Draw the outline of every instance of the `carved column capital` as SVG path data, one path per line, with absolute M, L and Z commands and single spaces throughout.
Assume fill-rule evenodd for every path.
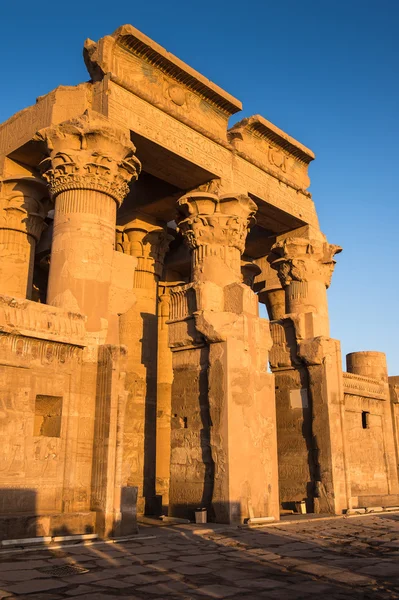
M 192 192 L 179 199 L 177 204 L 179 213 L 178 222 L 179 229 L 182 233 L 189 248 L 194 249 L 204 245 L 227 246 L 237 248 L 243 254 L 248 229 L 252 225 L 257 208 L 255 203 L 246 195 L 230 195 L 219 196 L 203 192 Z
M 306 282 L 315 281 L 319 281 L 323 282 L 327 289 L 330 285 L 332 276 L 336 262 L 333 257 L 343 249 L 339 246 L 318 240 L 310 240 L 298 237 L 290 237 L 276 243 L 272 248 L 268 259 L 271 265 L 277 272 L 282 286 L 285 287 L 293 281 Z
M 255 263 L 251 260 L 241 260 L 241 271 L 243 283 L 253 289 L 255 277 L 261 273 L 261 268 Z
M 43 182 L 33 177 L 18 177 L 0 181 L 0 230 L 17 231 L 32 237 L 37 242 L 40 238 L 42 231 L 46 227 L 44 220 L 50 207 L 50 203 Z
M 52 198 L 63 192 L 73 190 L 88 190 L 101 192 L 111 197 L 120 206 L 129 191 L 128 182 L 137 179 L 141 169 L 140 161 L 135 157 L 135 147 L 126 132 L 110 125 L 101 115 L 95 115 L 92 111 L 88 111 L 80 117 L 42 130 L 37 133 L 34 140 L 45 144 L 47 156 L 40 164 L 43 177 L 47 181 Z
M 177 225 L 192 253 L 193 259 L 193 280 L 201 279 L 209 258 L 215 265 L 219 261 L 218 269 L 224 263 L 230 272 L 230 280 L 241 281 L 240 264 L 240 259 L 245 247 L 246 238 L 250 227 L 255 221 L 254 216 L 258 206 L 247 196 L 243 194 L 227 194 L 220 196 L 214 194 L 202 192 L 192 192 L 179 199 L 177 204 L 178 212 Z M 206 277 L 213 279 L 210 270 Z M 221 277 L 218 281 L 223 281 L 223 273 L 220 273 Z
M 137 218 L 122 226 L 118 226 L 116 232 L 116 250 L 135 256 L 139 260 L 135 272 L 136 284 L 140 278 L 139 273 L 147 273 L 159 280 L 162 275 L 164 259 L 170 243 L 173 238 L 162 227 L 148 223 L 138 218 Z
M 32 176 L 14 176 L 0 181 L 0 293 L 11 296 L 30 299 L 32 295 L 32 289 L 35 249 L 37 244 L 46 225 L 44 220 L 50 207 L 47 189 L 43 181 Z

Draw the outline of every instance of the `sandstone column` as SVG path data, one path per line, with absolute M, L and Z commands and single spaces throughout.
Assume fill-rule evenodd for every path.
M 137 258 L 137 265 L 134 276 L 135 305 L 120 317 L 120 342 L 128 347 L 126 383 L 128 394 L 126 409 L 123 466 L 123 477 L 124 485 L 138 487 L 138 513 L 143 513 L 147 501 L 147 510 L 151 511 L 152 507 L 148 504 L 155 500 L 155 461 L 157 374 L 157 348 L 158 326 L 157 320 L 158 282 L 162 273 L 164 256 L 169 244 L 169 237 L 163 228 L 145 221 L 138 217 L 117 229 L 117 250 Z
M 54 222 L 47 299 L 48 303 L 68 311 L 86 314 L 86 341 L 88 345 L 83 354 L 85 377 L 82 389 L 89 385 L 89 398 L 95 395 L 94 418 L 94 436 L 91 507 L 97 512 L 97 530 L 101 536 L 117 535 L 120 531 L 133 532 L 135 528 L 134 502 L 125 507 L 121 476 L 121 458 L 124 422 L 124 377 L 123 372 L 124 349 L 119 346 L 118 316 L 132 305 L 132 286 L 135 261 L 129 257 L 121 261 L 121 255 L 115 251 L 116 211 L 129 190 L 128 183 L 138 178 L 140 163 L 134 154 L 135 149 L 127 132 L 111 126 L 107 119 L 96 113 L 88 111 L 80 117 L 45 129 L 36 134 L 35 139 L 46 156 L 41 163 L 43 177 L 48 183 L 50 194 L 55 201 Z M 72 444 L 77 434 L 77 426 L 67 431 Z M 127 513 L 129 523 L 127 530 L 123 527 L 124 513 Z
M 298 337 L 307 338 L 319 336 L 329 336 L 329 324 L 327 295 L 326 291 L 330 284 L 335 263 L 333 259 L 334 255 L 342 250 L 339 246 L 328 244 L 324 237 L 320 235 L 317 239 L 308 239 L 300 237 L 287 237 L 275 244 L 272 248 L 269 258 L 272 268 L 276 269 L 281 283 L 285 290 L 286 308 L 287 315 L 295 315 L 295 321 Z
M 286 476 L 282 496 L 286 502 L 291 491 L 294 495 L 302 489 L 302 499 L 306 496 L 314 512 L 330 512 L 339 514 L 348 506 L 349 494 L 345 471 L 345 445 L 343 423 L 344 403 L 340 343 L 329 337 L 329 326 L 327 294 L 335 264 L 334 255 L 342 250 L 339 246 L 329 244 L 319 231 L 310 236 L 302 237 L 287 234 L 273 246 L 268 261 L 277 272 L 285 293 L 286 314 L 283 319 L 273 324 L 275 337 L 277 342 L 279 329 L 284 328 L 286 338 L 280 341 L 280 351 L 286 346 L 289 351 L 288 370 L 281 369 L 282 361 L 276 371 L 276 382 L 279 388 L 277 409 L 278 413 L 279 439 L 288 442 L 301 459 L 293 458 L 298 462 L 292 472 L 292 484 Z M 298 441 L 305 436 L 306 448 Z M 287 462 L 283 469 L 289 474 Z M 280 463 L 284 463 L 284 448 Z M 309 473 L 305 472 L 307 462 Z M 279 353 L 276 347 L 275 356 Z
M 49 206 L 46 189 L 43 182 L 32 177 L 25 177 L 21 178 L 9 179 L 0 182 L 0 293 L 11 296 L 31 299 L 35 249 L 37 243 L 45 226 L 44 220 Z
M 55 202 L 54 226 L 47 300 L 49 304 L 87 315 L 87 332 L 97 333 L 106 331 L 108 323 L 115 234 L 116 211 L 129 190 L 128 183 L 137 178 L 140 171 L 140 163 L 134 154 L 135 148 L 126 132 L 110 126 L 106 119 L 88 112 L 81 117 L 40 131 L 36 136 L 36 140 L 45 142 L 48 156 L 41 163 L 44 177 L 48 182 L 51 195 Z
M 170 316 L 170 291 L 177 286 L 184 284 L 184 282 L 160 282 L 158 297 L 158 361 L 157 370 L 156 445 L 156 493 L 162 507 L 162 513 L 167 515 L 169 502 L 170 466 L 171 440 L 172 398 L 173 368 L 172 353 L 169 347 L 169 328 L 168 323 Z
M 366 377 L 368 377 L 382 380 L 386 382 L 388 381 L 388 373 L 386 357 L 385 353 L 373 351 L 360 351 L 347 354 L 346 358 L 347 372 Z
M 286 311 L 285 292 L 278 277 L 276 270 L 272 268 L 267 259 L 267 257 L 263 257 L 255 262 L 262 268 L 262 278 L 264 281 L 264 287 L 258 294 L 259 303 L 265 304 L 270 321 L 281 319 L 285 316 Z
M 213 482 L 205 482 L 212 493 L 212 505 L 207 507 L 217 522 L 239 522 L 249 517 L 273 516 L 279 519 L 274 387 L 274 376 L 266 372 L 268 352 L 271 342 L 268 322 L 258 317 L 258 303 L 255 293 L 242 282 L 241 259 L 249 226 L 254 222 L 255 204 L 248 196 L 231 194 L 220 196 L 200 192 L 188 194 L 178 201 L 179 217 L 178 225 L 192 253 L 192 288 L 179 293 L 190 293 L 195 289 L 196 305 L 193 313 L 196 328 L 209 345 L 208 396 L 209 410 L 205 410 L 205 398 L 201 400 L 201 416 L 204 426 L 201 436 L 201 442 L 203 461 L 207 455 L 207 433 L 208 429 L 211 459 L 206 470 L 207 480 L 211 475 Z M 177 344 L 176 332 L 172 330 L 171 342 Z M 179 493 L 182 501 L 186 493 L 181 485 Z M 178 351 L 176 365 L 181 364 Z

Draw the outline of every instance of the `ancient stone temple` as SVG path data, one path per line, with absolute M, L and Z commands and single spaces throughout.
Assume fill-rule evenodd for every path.
M 347 356 L 347 372 L 343 372 L 339 341 L 330 337 L 327 294 L 340 246 L 330 244 L 320 230 L 309 188 L 308 165 L 315 158 L 311 151 L 259 115 L 244 119 L 228 129 L 229 117 L 242 109 L 240 102 L 134 28 L 125 25 L 111 35 L 85 43 L 84 56 L 90 80 L 75 87 L 59 87 L 0 125 L 0 421 L 1 425 L 0 524 L 1 538 L 23 538 L 67 532 L 117 536 L 135 532 L 137 515 L 150 514 L 193 518 L 195 508 L 206 508 L 209 520 L 228 524 L 256 517 L 279 517 L 280 510 L 305 499 L 307 511 L 337 513 L 356 507 L 399 504 L 398 464 L 399 378 L 388 378 L 384 353 L 359 351 Z M 259 303 L 266 304 L 269 320 L 259 317 Z

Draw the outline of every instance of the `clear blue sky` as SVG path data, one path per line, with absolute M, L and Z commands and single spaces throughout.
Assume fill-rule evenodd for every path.
M 332 336 L 341 340 L 343 353 L 359 350 L 379 350 L 387 352 L 390 374 L 399 374 L 399 320 L 398 316 L 399 276 L 398 142 L 399 132 L 399 0 L 308 0 L 304 2 L 286 0 L 208 1 L 194 2 L 178 0 L 126 1 L 117 0 L 89 2 L 71 0 L 67 2 L 3 1 L 0 7 L 1 36 L 0 41 L 1 71 L 0 122 L 60 84 L 72 85 L 89 79 L 81 56 L 84 39 L 89 37 L 96 40 L 126 23 L 131 23 L 242 101 L 244 109 L 234 120 L 259 113 L 315 151 L 316 159 L 310 167 L 311 187 L 322 228 L 330 242 L 343 245 L 329 293 Z

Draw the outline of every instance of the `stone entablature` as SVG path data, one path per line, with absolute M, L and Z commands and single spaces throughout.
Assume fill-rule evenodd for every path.
M 124 25 L 116 30 L 112 35 L 102 38 L 97 44 L 91 40 L 85 41 L 85 62 L 93 81 L 99 81 L 107 74 L 111 80 L 152 103 L 156 98 L 158 106 L 173 112 L 175 118 L 195 123 L 212 131 L 216 130 L 219 136 L 225 139 L 228 117 L 242 109 L 241 102 L 226 92 L 132 26 Z
M 38 130 L 78 117 L 86 110 L 94 110 L 108 119 L 110 124 L 129 128 L 144 144 L 151 143 L 151 148 L 139 148 L 144 170 L 184 189 L 191 189 L 213 178 L 221 178 L 224 192 L 229 192 L 232 188 L 245 194 L 251 194 L 259 200 L 259 216 L 268 210 L 267 205 L 274 206 L 297 219 L 294 228 L 307 223 L 318 226 L 315 209 L 304 180 L 299 181 L 280 168 L 279 147 L 271 153 L 271 160 L 240 150 L 236 144 L 228 141 L 227 120 L 229 115 L 241 109 L 241 103 L 164 50 L 154 42 L 130 26 L 124 26 L 111 36 L 107 36 L 98 42 L 97 47 L 90 41 L 87 46 L 87 63 L 94 82 L 70 88 L 63 86 L 38 99 L 37 104 L 15 115 L 0 127 L 0 173 L 4 172 L 3 161 L 8 154 L 17 151 L 17 160 L 25 161 L 27 154 L 25 148 Z M 200 169 L 201 181 L 191 173 L 186 161 Z M 182 89 L 190 82 L 192 89 L 185 91 L 185 99 L 181 107 Z M 155 150 L 160 155 L 155 161 L 150 159 Z M 254 143 L 254 152 L 260 138 L 257 133 Z M 169 156 L 165 167 L 165 151 Z M 172 71 L 165 66 L 170 63 Z M 120 76 L 113 72 L 121 70 Z M 162 61 L 166 61 L 163 72 Z
M 228 131 L 228 137 L 234 148 L 247 155 L 249 160 L 255 161 L 265 168 L 269 169 L 280 179 L 305 191 L 310 186 L 310 180 L 308 174 L 308 165 L 315 157 L 313 152 L 258 114 L 238 122 Z

